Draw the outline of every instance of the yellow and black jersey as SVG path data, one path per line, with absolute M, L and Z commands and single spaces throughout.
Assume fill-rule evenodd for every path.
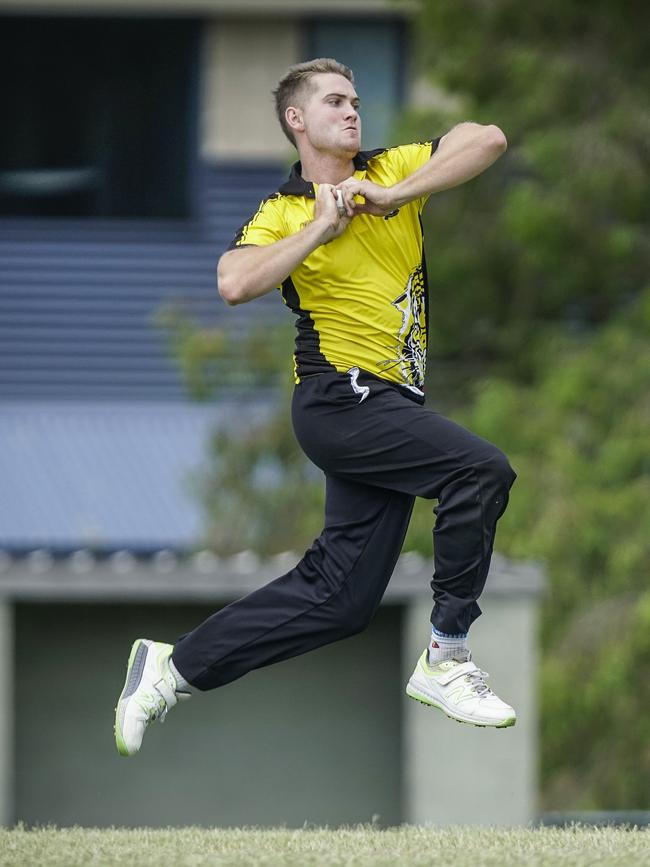
M 342 235 L 312 252 L 280 286 L 285 303 L 297 316 L 297 333 L 294 359 L 296 382 L 307 375 L 335 370 L 343 373 L 357 367 L 420 393 L 424 382 L 427 343 L 428 297 L 421 214 L 426 198 L 419 198 L 383 218 L 361 214 L 355 217 Z M 241 227 L 229 249 L 250 245 L 267 245 L 300 231 L 313 217 L 317 185 L 302 179 L 300 162 L 295 164 L 287 182 L 261 203 L 256 213 Z M 437 148 L 438 140 L 358 153 L 354 160 L 354 177 L 387 186 L 397 183 L 425 164 Z

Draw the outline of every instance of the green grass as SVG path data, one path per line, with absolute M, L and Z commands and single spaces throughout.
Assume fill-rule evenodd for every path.
M 344 829 L 263 830 L 255 829 L 113 829 L 49 828 L 0 830 L 0 865 L 62 865 L 66 867 L 128 864 L 182 867 L 198 867 L 202 865 L 266 867 L 360 867 L 422 865 L 464 867 L 531 865 L 583 867 L 598 865 L 641 865 L 650 863 L 650 832 L 637 829 L 572 827 L 567 829 L 550 828 L 509 830 L 474 828 L 438 829 L 410 826 L 381 830 L 370 825 Z

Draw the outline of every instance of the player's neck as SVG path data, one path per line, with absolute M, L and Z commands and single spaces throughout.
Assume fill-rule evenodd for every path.
M 300 154 L 302 179 L 318 184 L 328 183 L 336 185 L 352 175 L 355 171 L 353 159 L 348 154 L 344 155 L 312 151 L 312 152 Z

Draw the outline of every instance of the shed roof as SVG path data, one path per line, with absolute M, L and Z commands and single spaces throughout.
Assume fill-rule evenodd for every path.
M 300 555 L 292 551 L 262 560 L 249 550 L 230 557 L 222 558 L 207 550 L 180 557 L 170 550 L 162 550 L 144 560 L 127 551 L 116 552 L 108 558 L 97 558 L 87 551 L 80 550 L 67 557 L 56 559 L 47 550 L 41 550 L 16 558 L 0 550 L 0 597 L 23 601 L 47 601 L 204 603 L 226 602 L 253 591 L 293 568 Z M 544 570 L 536 563 L 511 561 L 495 553 L 485 591 L 486 596 L 536 596 L 544 589 Z M 400 556 L 386 594 L 386 602 L 402 603 L 418 597 L 430 598 L 431 559 L 408 551 Z
M 164 548 L 187 549 L 201 541 L 202 512 L 199 494 L 202 467 L 211 435 L 216 428 L 236 424 L 244 413 L 253 418 L 264 412 L 263 404 L 252 405 L 233 400 L 211 405 L 172 403 L 93 404 L 83 403 L 0 404 L 0 478 L 3 484 L 0 499 L 0 549 L 23 552 L 41 547 L 54 552 L 67 552 L 84 547 L 107 552 L 124 548 L 140 553 Z

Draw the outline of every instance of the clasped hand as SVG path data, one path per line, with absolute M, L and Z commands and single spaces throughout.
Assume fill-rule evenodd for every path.
M 316 199 L 314 217 L 326 219 L 329 223 L 329 229 L 326 240 L 331 240 L 341 235 L 354 217 L 360 214 L 383 217 L 394 209 L 390 188 L 379 185 L 366 180 L 361 180 L 351 177 L 337 185 L 321 184 L 318 189 Z M 344 210 L 340 211 L 337 205 L 338 190 L 341 192 Z M 357 198 L 364 198 L 362 203 Z
M 341 190 L 347 213 L 350 217 L 363 213 L 373 216 L 385 216 L 394 209 L 390 187 L 385 187 L 366 180 L 361 180 L 351 177 L 338 184 L 335 189 Z M 361 197 L 365 200 L 363 203 L 356 200 L 354 196 Z

